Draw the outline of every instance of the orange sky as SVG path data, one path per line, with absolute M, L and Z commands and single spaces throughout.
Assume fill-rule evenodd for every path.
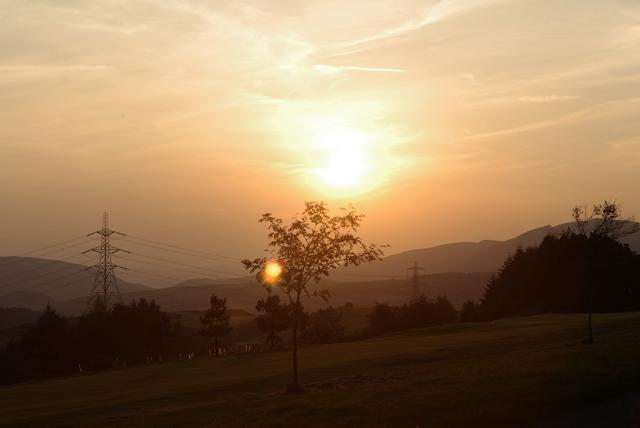
M 312 1 L 243 1 L 4 0 L 0 9 L 0 217 L 0 254 L 14 254 L 96 229 L 102 209 L 108 208 L 116 228 L 133 234 L 240 257 L 257 255 L 263 244 L 263 228 L 255 221 L 266 210 L 286 217 L 302 207 L 303 200 L 326 199 L 333 207 L 351 203 L 369 215 L 363 233 L 371 240 L 392 245 L 391 252 L 460 240 L 505 239 L 532 227 L 568 221 L 571 205 L 613 198 L 620 200 L 627 214 L 640 214 L 640 4 L 634 0 L 572 0 Z

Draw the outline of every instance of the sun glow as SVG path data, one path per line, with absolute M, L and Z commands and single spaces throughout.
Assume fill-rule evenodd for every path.
M 302 183 L 320 193 L 322 198 L 354 201 L 354 198 L 367 198 L 384 192 L 389 181 L 400 172 L 405 173 L 399 166 L 407 165 L 402 156 L 398 155 L 395 148 L 407 140 L 398 127 L 383 123 L 376 119 L 382 116 L 381 112 L 368 105 L 346 105 L 327 114 L 322 106 L 313 108 L 303 104 L 296 109 L 290 106 L 281 111 L 280 121 L 293 124 L 288 128 L 283 128 L 282 139 L 289 149 L 298 156 L 295 172 Z
M 316 140 L 317 147 L 323 152 L 322 165 L 315 170 L 317 177 L 326 185 L 339 189 L 353 189 L 363 185 L 372 169 L 372 162 L 370 150 L 371 138 L 366 134 L 356 129 L 350 127 L 333 125 L 328 127 L 317 135 Z

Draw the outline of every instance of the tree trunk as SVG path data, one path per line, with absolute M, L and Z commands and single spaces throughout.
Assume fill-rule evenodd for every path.
M 588 320 L 588 338 L 584 340 L 584 343 L 590 344 L 594 342 L 593 340 L 592 325 L 592 321 L 593 305 L 595 289 L 595 284 L 591 284 L 589 295 Z
M 214 356 L 217 358 L 219 355 L 218 339 L 217 335 L 215 338 L 214 336 Z
M 294 312 L 292 330 L 292 361 L 293 377 L 292 382 L 287 388 L 287 393 L 301 393 L 304 391 L 299 384 L 298 377 L 298 340 L 297 342 L 298 336 L 299 308 L 300 308 L 299 301 L 299 294 L 294 308 Z
M 294 318 L 294 324 L 292 330 L 292 334 L 293 356 L 292 360 L 293 376 L 293 386 L 298 387 L 298 370 L 297 347 L 297 327 L 298 325 L 297 314 Z

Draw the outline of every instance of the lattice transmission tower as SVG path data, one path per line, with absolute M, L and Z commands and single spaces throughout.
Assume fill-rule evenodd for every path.
M 100 245 L 96 247 L 83 252 L 83 254 L 90 252 L 94 252 L 98 254 L 98 262 L 91 267 L 96 270 L 96 274 L 88 301 L 88 306 L 95 306 L 99 302 L 103 304 L 105 309 L 109 308 L 110 299 L 115 296 L 119 302 L 121 298 L 117 280 L 114 272 L 117 269 L 126 269 L 126 267 L 114 264 L 112 260 L 112 255 L 119 252 L 124 252 L 129 253 L 129 251 L 111 246 L 111 236 L 114 235 L 126 236 L 123 233 L 110 229 L 109 224 L 108 213 L 105 211 L 103 215 L 102 228 L 99 230 L 89 234 L 87 236 L 100 235 Z
M 407 271 L 412 273 L 411 278 L 411 300 L 414 301 L 421 297 L 420 271 L 424 271 L 424 268 L 420 267 L 415 260 L 412 267 L 407 268 Z

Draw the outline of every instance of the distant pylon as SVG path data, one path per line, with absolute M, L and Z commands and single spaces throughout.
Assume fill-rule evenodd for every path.
M 111 246 L 110 240 L 111 236 L 115 234 L 125 236 L 124 234 L 111 229 L 109 227 L 108 213 L 105 211 L 103 215 L 102 228 L 99 230 L 89 234 L 87 236 L 100 235 L 100 246 L 88 250 L 82 253 L 94 252 L 98 254 L 98 262 L 92 266 L 97 271 L 88 301 L 88 306 L 95 306 L 97 302 L 101 302 L 106 310 L 109 307 L 110 300 L 113 295 L 119 300 L 121 300 L 120 292 L 114 271 L 119 268 L 126 269 L 125 267 L 116 265 L 112 262 L 112 255 L 118 252 L 124 252 L 129 253 L 129 251 L 117 248 Z
M 414 265 L 406 270 L 412 272 L 411 295 L 411 300 L 415 300 L 419 298 L 421 293 L 420 292 L 420 286 L 419 271 L 424 271 L 424 268 L 418 266 L 417 261 L 414 261 Z

